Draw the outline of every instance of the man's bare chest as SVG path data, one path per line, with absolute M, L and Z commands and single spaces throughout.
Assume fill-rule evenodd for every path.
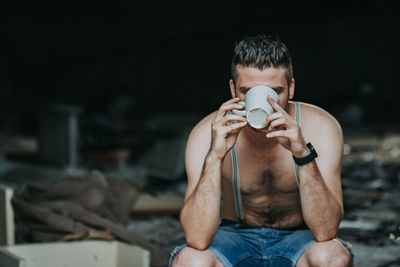
M 256 156 L 253 154 L 249 154 L 239 150 L 237 154 L 238 161 L 237 162 L 240 175 L 240 189 L 243 197 L 273 196 L 296 192 L 297 190 L 297 185 L 295 177 L 293 160 L 289 157 L 290 155 L 283 153 L 271 156 Z M 229 154 L 224 161 L 222 169 L 222 177 L 225 183 L 232 184 L 232 164 L 231 155 Z

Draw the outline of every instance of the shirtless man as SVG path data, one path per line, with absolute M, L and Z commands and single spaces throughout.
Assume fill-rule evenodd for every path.
M 232 99 L 222 104 L 220 108 L 203 119 L 192 130 L 187 143 L 185 160 L 188 182 L 184 205 L 179 218 L 188 243 L 176 248 L 171 254 L 170 263 L 174 266 L 339 266 L 353 266 L 350 244 L 336 237 L 338 227 L 343 215 L 343 206 L 341 184 L 341 167 L 343 151 L 343 137 L 340 125 L 329 113 L 311 104 L 291 102 L 295 89 L 291 59 L 287 47 L 276 38 L 261 35 L 246 38 L 236 45 L 232 62 L 232 78 L 229 83 Z M 266 99 L 276 112 L 269 116 L 266 121 L 267 127 L 261 130 L 252 129 L 243 117 L 231 114 L 231 110 L 244 108 L 237 103 L 244 100 L 246 92 L 251 88 L 260 85 L 267 86 L 275 90 L 279 97 L 279 105 L 271 98 Z M 237 158 L 240 180 L 241 203 L 235 206 L 235 191 L 232 177 L 234 163 L 232 157 Z M 244 215 L 240 219 L 240 208 Z

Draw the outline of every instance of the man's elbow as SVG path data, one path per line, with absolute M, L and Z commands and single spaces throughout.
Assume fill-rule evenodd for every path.
M 317 242 L 323 242 L 331 240 L 333 240 L 336 236 L 338 230 L 337 227 L 335 227 L 331 229 L 320 229 L 320 230 L 313 233 L 314 237 Z
M 341 208 L 336 215 L 336 218 L 332 218 L 330 222 L 325 222 L 325 224 L 321 224 L 312 231 L 315 239 L 318 242 L 322 242 L 331 240 L 335 238 L 338 232 L 340 223 L 343 217 L 343 208 Z
M 182 223 L 182 228 L 185 234 L 187 244 L 191 247 L 198 250 L 202 251 L 207 249 L 209 246 L 213 237 L 213 235 L 206 232 L 200 231 L 200 229 L 193 231 L 196 227 L 191 226 L 187 226 L 183 224 Z
M 211 242 L 210 241 L 203 238 L 195 238 L 193 239 L 187 238 L 187 242 L 189 246 L 197 250 L 202 251 L 206 250 L 209 246 Z

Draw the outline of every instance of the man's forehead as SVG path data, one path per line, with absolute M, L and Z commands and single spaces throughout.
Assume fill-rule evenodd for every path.
M 284 87 L 287 85 L 286 76 L 286 69 L 283 67 L 277 67 L 279 68 L 272 67 L 266 68 L 262 70 L 252 67 L 247 67 L 239 66 L 237 73 L 237 87 L 252 87 L 256 85 L 265 85 L 271 87 Z

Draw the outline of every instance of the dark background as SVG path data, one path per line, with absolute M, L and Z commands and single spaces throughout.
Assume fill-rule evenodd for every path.
M 37 112 L 47 104 L 58 103 L 81 105 L 87 110 L 110 112 L 117 106 L 125 106 L 124 112 L 138 119 L 159 112 L 195 112 L 202 116 L 218 108 L 220 104 L 229 98 L 228 81 L 230 77 L 230 65 L 234 44 L 245 36 L 257 33 L 276 34 L 286 43 L 292 55 L 296 82 L 296 100 L 313 103 L 326 109 L 333 114 L 345 125 L 376 122 L 394 124 L 398 122 L 397 102 L 400 95 L 398 73 L 400 34 L 399 4 L 395 1 L 365 1 L 361 3 L 329 1 L 325 4 L 296 2 L 236 1 L 225 3 L 214 1 L 164 1 L 120 2 L 80 1 L 76 3 L 53 1 L 26 1 L 9 4 L 1 10 L 0 77 L 0 131 L 12 131 L 24 134 L 35 134 L 37 130 Z

